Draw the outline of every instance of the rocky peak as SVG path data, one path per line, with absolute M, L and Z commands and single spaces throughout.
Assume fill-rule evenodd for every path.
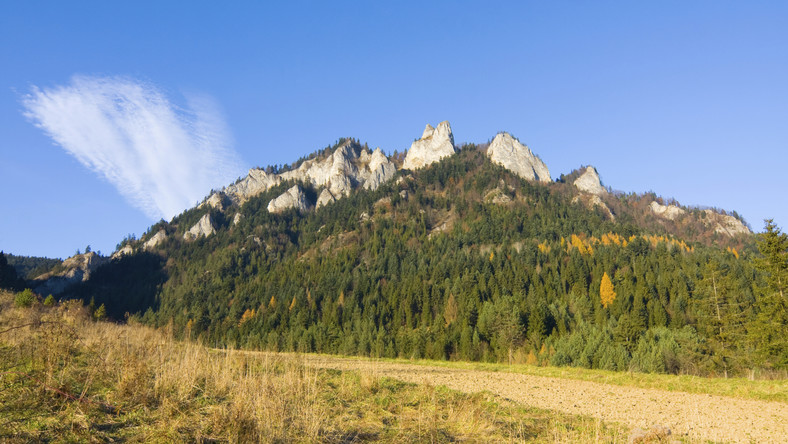
M 34 280 L 35 291 L 40 294 L 57 294 L 62 292 L 70 285 L 87 280 L 94 271 L 101 266 L 110 261 L 108 257 L 101 256 L 94 252 L 89 252 L 82 254 L 77 254 L 63 261 L 62 265 L 54 270 L 38 277 Z
M 425 129 L 422 136 L 419 140 L 414 141 L 408 151 L 403 164 L 403 168 L 413 170 L 425 167 L 445 157 L 455 154 L 457 150 L 454 145 L 453 135 L 448 121 L 443 121 L 435 128 L 428 124 Z
M 531 152 L 527 146 L 522 144 L 508 133 L 504 132 L 498 134 L 493 140 L 487 150 L 487 154 L 492 162 L 500 165 L 527 180 L 535 180 L 543 182 L 551 182 L 550 172 L 544 162 Z
M 316 204 L 316 208 L 319 208 L 328 204 L 335 202 L 335 198 L 328 189 L 323 189 L 318 198 Z
M 130 255 L 133 254 L 134 250 L 132 246 L 128 244 L 127 244 L 111 255 L 111 259 L 116 260 L 114 259 L 119 259 L 126 255 Z
M 358 187 L 374 190 L 381 184 L 391 179 L 396 173 L 395 165 L 382 152 L 379 148 L 372 152 L 349 140 L 339 146 L 330 155 L 304 161 L 298 168 L 279 174 L 270 174 L 260 169 L 251 169 L 248 176 L 236 183 L 227 187 L 221 192 L 227 195 L 232 202 L 240 205 L 250 198 L 263 192 L 284 181 L 290 180 L 309 184 L 317 188 L 327 189 L 335 199 L 347 196 Z M 221 200 L 212 195 L 206 202 L 212 206 Z
M 713 228 L 716 233 L 718 233 L 733 237 L 740 234 L 749 234 L 753 232 L 743 223 L 738 219 L 732 216 L 719 213 L 707 208 L 704 212 L 705 214 L 704 221 L 706 225 Z
M 209 213 L 207 213 L 202 216 L 202 218 L 184 234 L 184 239 L 189 240 L 193 240 L 201 236 L 207 237 L 215 233 L 215 230 Z
M 596 169 L 592 166 L 588 166 L 578 179 L 575 180 L 573 184 L 581 191 L 596 195 L 602 195 L 606 193 L 606 189 L 602 186 L 600 178 Z
M 143 245 L 143 250 L 150 250 L 154 248 L 166 239 L 166 232 L 162 229 L 161 229 L 147 241 Z
M 272 213 L 280 213 L 292 208 L 296 209 L 300 212 L 304 212 L 312 208 L 312 206 L 306 196 L 298 185 L 294 185 L 284 193 L 270 201 L 267 207 L 268 211 Z
M 651 211 L 657 215 L 666 219 L 670 220 L 674 220 L 680 217 L 686 213 L 685 210 L 675 205 L 663 205 L 656 201 L 652 201 L 650 205 Z

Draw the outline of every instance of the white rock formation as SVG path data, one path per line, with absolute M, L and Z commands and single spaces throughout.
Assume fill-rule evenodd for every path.
M 396 167 L 382 152 L 378 146 L 369 158 L 366 169 L 361 171 L 365 178 L 363 185 L 365 189 L 373 190 L 377 189 L 380 185 L 390 180 L 396 173 Z M 362 163 L 365 159 L 366 151 L 361 154 Z
M 34 288 L 37 293 L 44 295 L 61 293 L 70 285 L 87 280 L 94 271 L 101 266 L 110 261 L 110 258 L 100 256 L 94 252 L 90 252 L 73 256 L 63 261 L 57 272 L 49 272 L 37 277 L 34 281 Z
M 188 240 L 192 240 L 197 238 L 203 236 L 207 237 L 215 233 L 211 218 L 209 213 L 206 213 L 201 219 L 184 234 L 184 239 Z
M 117 251 L 111 255 L 111 259 L 118 259 L 125 255 L 129 255 L 133 254 L 133 250 L 132 246 L 127 244 Z
M 721 214 L 709 209 L 704 210 L 706 216 L 704 220 L 706 225 L 714 228 L 715 232 L 723 234 L 732 237 L 741 234 L 749 234 L 753 232 L 750 229 L 738 219 L 732 216 Z
M 278 174 L 269 174 L 260 169 L 251 169 L 248 176 L 236 183 L 227 187 L 221 192 L 215 193 L 206 201 L 210 204 L 217 200 L 213 197 L 222 192 L 228 196 L 231 201 L 240 205 L 252 197 L 259 194 L 284 181 L 290 180 L 307 183 L 319 189 L 323 188 L 329 190 L 334 199 L 348 196 L 352 190 L 360 187 L 373 190 L 393 177 L 396 172 L 395 165 L 378 148 L 373 152 L 361 147 L 353 141 L 349 140 L 340 146 L 330 155 L 321 159 L 310 159 L 303 162 L 297 169 Z
M 588 166 L 583 174 L 577 179 L 573 183 L 575 187 L 584 192 L 596 195 L 602 195 L 607 193 L 606 189 L 601 184 L 600 178 L 596 170 L 593 166 Z
M 328 204 L 335 202 L 335 198 L 334 197 L 329 190 L 324 188 L 320 194 L 317 200 L 316 204 L 316 208 L 319 208 Z
M 281 178 L 274 174 L 267 174 L 263 169 L 254 168 L 249 170 L 249 174 L 238 182 L 225 188 L 223 191 L 227 196 L 237 204 L 241 205 L 250 198 L 267 190 L 281 182 Z
M 288 209 L 293 208 L 297 209 L 300 212 L 304 212 L 310 209 L 312 206 L 299 186 L 295 185 L 276 198 L 270 201 L 267 207 L 268 211 L 272 213 L 280 213 Z
M 419 140 L 414 141 L 408 151 L 403 164 L 403 168 L 413 170 L 425 167 L 445 157 L 455 154 L 457 150 L 454 145 L 454 141 L 449 122 L 444 120 L 435 128 L 428 124 L 425 129 L 422 136 Z
M 165 231 L 161 229 L 153 236 L 147 241 L 143 245 L 143 250 L 151 250 L 157 246 L 167 238 Z
M 209 206 L 217 209 L 221 211 L 224 210 L 227 197 L 224 192 L 215 192 L 208 197 L 205 201 L 198 206 L 199 209 L 205 206 Z
M 509 134 L 504 132 L 497 135 L 493 140 L 487 150 L 487 154 L 492 162 L 500 165 L 527 180 L 535 180 L 543 182 L 551 182 L 550 172 L 544 162 L 531 152 L 531 150 Z
M 674 220 L 684 215 L 686 212 L 685 210 L 675 205 L 660 205 L 657 201 L 653 201 L 650 205 L 651 210 L 657 215 L 666 219 L 670 220 Z
M 236 213 L 233 218 L 233 223 L 232 221 L 233 226 L 237 225 L 241 220 L 243 217 L 241 213 Z

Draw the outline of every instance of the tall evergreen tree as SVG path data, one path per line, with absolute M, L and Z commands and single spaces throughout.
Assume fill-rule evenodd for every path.
M 767 219 L 764 233 L 759 235 L 758 247 L 763 257 L 756 260 L 756 266 L 766 273 L 767 283 L 765 287 L 761 289 L 758 299 L 758 312 L 753 330 L 760 360 L 763 364 L 777 368 L 784 369 L 788 368 L 788 302 L 786 298 L 788 294 L 788 235 L 782 232 L 774 223 L 772 219 Z

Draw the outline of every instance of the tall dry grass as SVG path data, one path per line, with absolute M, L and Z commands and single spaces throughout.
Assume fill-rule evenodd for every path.
M 26 308 L 14 306 L 12 294 L 0 292 L 0 442 L 63 441 L 192 442 L 450 442 L 460 440 L 476 442 L 527 441 L 558 442 L 616 442 L 625 440 L 626 432 L 622 427 L 603 425 L 592 419 L 568 416 L 508 404 L 488 394 L 465 395 L 440 387 L 413 385 L 375 375 L 310 368 L 296 355 L 209 349 L 198 344 L 174 340 L 170 329 L 155 330 L 141 325 L 94 322 L 80 303 L 68 301 L 49 308 L 38 303 Z
M 4 361 L 12 364 L 3 369 L 3 382 L 7 384 L 23 383 L 43 398 L 65 401 L 78 406 L 77 419 L 84 423 L 84 416 L 102 412 L 114 414 L 114 418 L 125 416 L 145 417 L 144 424 L 130 425 L 139 441 L 178 440 L 187 437 L 209 441 L 251 442 L 304 440 L 314 441 L 331 429 L 327 407 L 321 396 L 319 371 L 307 367 L 294 356 L 253 355 L 232 350 L 213 351 L 196 344 L 175 341 L 166 329 L 156 330 L 136 324 L 126 325 L 91 321 L 81 304 L 69 301 L 51 309 L 40 305 L 29 308 L 14 308 L 6 296 L 0 315 L 2 350 Z M 41 409 L 47 406 L 17 405 L 22 408 Z

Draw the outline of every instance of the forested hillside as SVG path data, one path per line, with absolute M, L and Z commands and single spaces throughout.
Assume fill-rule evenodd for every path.
M 294 184 L 286 181 L 244 202 L 221 210 L 204 205 L 153 227 L 136 244 L 141 245 L 161 230 L 168 236 L 147 251 L 123 256 L 98 269 L 89 280 L 70 289 L 65 295 L 105 305 L 108 314 L 118 320 L 130 315 L 156 327 L 171 324 L 177 335 L 204 340 L 207 345 L 375 356 L 542 363 L 607 369 L 700 374 L 738 374 L 753 368 L 785 368 L 788 364 L 785 297 L 788 239 L 770 224 L 759 247 L 774 254 L 762 259 L 754 235 L 724 236 L 699 224 L 677 223 L 658 218 L 647 208 L 656 196 L 612 193 L 602 197 L 607 209 L 586 203 L 568 179 L 549 184 L 525 181 L 489 161 L 479 146 L 466 145 L 456 154 L 419 171 L 402 170 L 374 191 L 361 190 L 309 213 L 288 210 L 278 215 L 265 210 L 269 202 Z M 184 240 L 184 232 L 209 212 L 217 233 L 191 241 Z M 319 190 L 300 184 L 313 201 Z

